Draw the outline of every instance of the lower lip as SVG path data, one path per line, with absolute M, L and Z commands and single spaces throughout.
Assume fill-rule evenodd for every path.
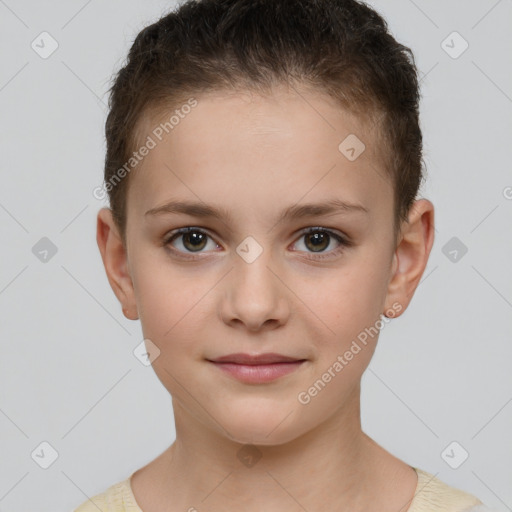
M 305 361 L 297 361 L 295 362 L 286 362 L 269 364 L 255 365 L 250 365 L 230 363 L 223 363 L 211 362 L 217 367 L 241 381 L 247 383 L 261 383 L 270 382 L 278 378 L 291 373 L 300 367 Z

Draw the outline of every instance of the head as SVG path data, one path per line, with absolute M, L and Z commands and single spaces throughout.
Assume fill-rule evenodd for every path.
M 112 86 L 106 132 L 105 189 L 109 192 L 110 207 L 98 213 L 98 242 L 109 280 L 127 318 L 141 320 L 143 335 L 161 351 L 152 364 L 160 380 L 172 395 L 175 411 L 241 443 L 280 444 L 300 436 L 332 418 L 356 414 L 360 379 L 369 363 L 385 319 L 400 316 L 408 306 L 424 270 L 433 242 L 433 206 L 428 200 L 416 198 L 423 177 L 422 138 L 418 116 L 418 81 L 412 53 L 389 34 L 385 21 L 371 8 L 354 0 L 207 0 L 188 2 L 140 32 Z M 272 352 L 304 361 L 294 372 L 265 383 L 247 383 L 234 378 L 209 361 L 233 353 L 262 354 Z M 189 226 L 189 233 L 176 232 Z

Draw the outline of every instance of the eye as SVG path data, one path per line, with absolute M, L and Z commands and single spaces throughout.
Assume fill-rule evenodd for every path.
M 175 253 L 180 253 L 180 256 L 194 258 L 193 253 L 200 253 L 208 245 L 207 242 L 211 237 L 204 231 L 198 228 L 192 227 L 187 227 L 185 228 L 181 228 L 170 233 L 164 242 L 165 246 L 172 245 L 171 250 Z M 220 246 L 212 241 L 213 249 L 217 248 Z M 171 243 L 176 240 L 179 242 L 176 246 Z
M 214 250 L 220 248 L 218 244 L 214 242 L 211 236 L 202 229 L 195 227 L 184 227 L 171 232 L 164 241 L 164 246 L 170 246 L 169 249 L 180 257 L 192 259 L 201 258 L 194 253 L 201 254 L 204 249 L 208 247 L 208 240 L 211 240 L 210 250 Z M 304 238 L 305 242 L 306 252 L 314 256 L 307 256 L 308 259 L 321 259 L 336 256 L 342 252 L 345 248 L 353 245 L 351 241 L 332 231 L 321 227 L 311 227 L 302 231 L 299 240 Z M 327 251 L 326 249 L 333 245 L 333 239 L 338 245 L 334 249 Z
M 322 253 L 317 256 L 307 257 L 311 259 L 321 259 L 338 255 L 347 247 L 351 246 L 352 244 L 349 240 L 334 232 L 320 227 L 311 227 L 302 232 L 300 239 L 304 239 L 305 241 L 306 252 L 315 254 Z M 338 245 L 334 250 L 326 251 L 327 248 L 332 245 L 334 239 Z

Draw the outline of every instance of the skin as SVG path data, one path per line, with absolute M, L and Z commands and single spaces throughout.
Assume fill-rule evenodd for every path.
M 416 472 L 377 444 L 360 429 L 360 381 L 377 345 L 378 335 L 369 338 L 362 350 L 306 405 L 297 401 L 298 394 L 309 389 L 361 333 L 390 309 L 396 318 L 406 310 L 427 264 L 434 237 L 434 206 L 425 198 L 415 201 L 395 247 L 392 226 L 393 201 L 391 183 L 383 180 L 384 173 L 374 133 L 326 96 L 304 89 L 300 94 L 282 86 L 268 95 L 219 91 L 198 96 L 198 104 L 145 158 L 129 181 L 126 248 L 107 208 L 98 212 L 97 239 L 107 276 L 127 318 L 141 321 L 143 333 L 161 352 L 152 364 L 155 372 L 172 397 L 177 439 L 165 452 L 135 473 L 130 484 L 143 512 L 198 510 L 293 511 L 406 511 L 417 486 Z M 273 352 L 308 360 L 296 371 L 267 384 L 243 384 L 205 360 L 237 352 L 255 354 Z M 334 197 L 366 206 L 370 212 L 322 215 L 277 222 L 279 214 L 290 204 L 325 201 Z M 233 219 L 198 218 L 183 214 L 145 215 L 147 211 L 173 199 L 199 201 L 227 209 Z M 339 242 L 327 235 L 320 254 L 301 229 L 317 226 L 345 236 L 354 243 L 336 254 Z M 210 235 L 198 254 L 182 235 L 165 247 L 165 239 L 173 229 L 193 226 Z M 367 147 L 355 161 L 349 161 L 338 149 L 338 144 L 353 132 Z M 247 236 L 253 237 L 264 251 L 249 264 L 235 250 Z M 245 445 L 262 457 L 251 468 L 242 463 L 236 453 Z M 178 254 L 196 254 L 197 260 L 187 260 Z M 148 135 L 159 122 L 146 125 Z

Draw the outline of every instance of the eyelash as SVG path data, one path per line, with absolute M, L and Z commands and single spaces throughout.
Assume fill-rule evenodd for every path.
M 339 247 L 326 253 L 322 252 L 316 253 L 312 252 L 308 254 L 318 254 L 313 257 L 308 257 L 305 259 L 320 260 L 339 255 L 347 248 L 352 246 L 353 242 L 330 230 L 320 227 L 311 227 L 303 230 L 300 234 L 299 239 L 311 233 L 323 233 L 333 238 L 340 243 Z M 200 228 L 192 227 L 184 227 L 171 232 L 164 239 L 163 245 L 169 248 L 170 251 L 182 258 L 192 260 L 197 260 L 204 257 L 185 253 L 170 246 L 171 242 L 185 234 L 193 232 L 198 232 L 207 236 L 208 238 L 213 239 L 207 232 Z M 201 254 L 199 251 L 197 254 Z

